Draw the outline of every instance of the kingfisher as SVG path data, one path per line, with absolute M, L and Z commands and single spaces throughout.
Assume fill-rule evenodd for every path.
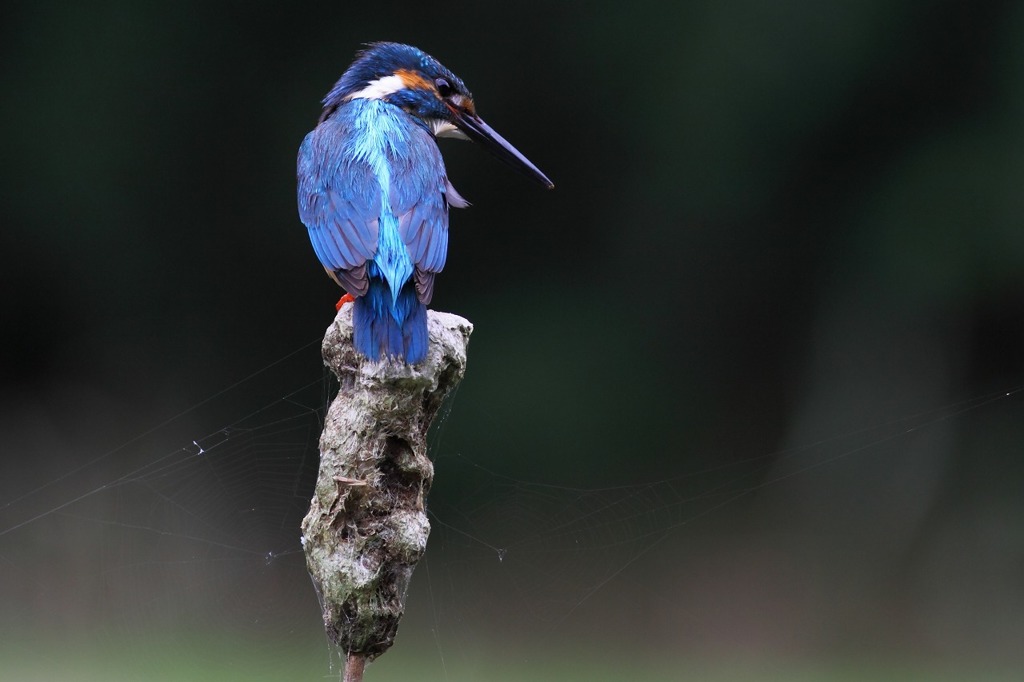
M 307 228 L 315 252 L 330 277 L 347 292 L 337 305 L 353 302 L 354 344 L 358 352 L 374 362 L 389 356 L 413 365 L 425 359 L 428 342 L 426 307 L 432 299 L 435 275 L 444 268 L 447 253 L 449 208 L 469 206 L 449 182 L 436 137 L 454 137 L 478 142 L 500 159 L 551 189 L 554 184 L 531 162 L 478 116 L 472 95 L 461 79 L 431 56 L 412 46 L 389 42 L 369 43 L 326 95 L 317 126 L 304 139 L 297 154 L 298 214 Z

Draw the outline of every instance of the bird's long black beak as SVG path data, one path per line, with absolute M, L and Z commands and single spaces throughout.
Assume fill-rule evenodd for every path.
M 458 109 L 454 107 L 450 107 L 454 117 L 454 123 L 468 138 L 480 144 L 496 157 L 517 170 L 536 180 L 549 189 L 554 187 L 553 182 L 529 160 L 491 127 L 476 115 Z

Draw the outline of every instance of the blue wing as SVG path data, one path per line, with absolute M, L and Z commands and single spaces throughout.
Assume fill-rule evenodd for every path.
M 359 296 L 366 294 L 368 283 L 366 263 L 377 251 L 381 190 L 378 180 L 366 160 L 350 152 L 354 132 L 344 117 L 334 116 L 324 121 L 305 137 L 299 150 L 297 168 L 299 216 L 308 229 L 311 242 L 320 261 L 331 276 L 352 295 Z
M 418 298 L 422 304 L 429 304 L 433 292 L 434 276 L 443 269 L 446 260 L 448 240 L 448 202 L 446 198 L 447 184 L 443 160 L 432 135 L 416 124 L 409 132 L 409 154 L 397 155 L 392 159 L 391 186 L 389 195 L 392 211 L 398 217 L 400 237 L 405 244 L 415 268 L 413 274 Z

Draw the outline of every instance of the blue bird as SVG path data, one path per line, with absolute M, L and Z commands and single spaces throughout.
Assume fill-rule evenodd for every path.
M 385 42 L 369 44 L 326 95 L 318 124 L 304 139 L 299 149 L 297 167 L 299 213 L 318 257 L 330 277 L 347 292 L 338 305 L 352 299 L 355 349 L 373 361 L 392 356 L 412 365 L 425 359 L 428 342 L 426 307 L 432 299 L 435 275 L 444 268 L 447 253 L 449 205 L 460 208 L 468 205 L 449 182 L 436 137 L 458 137 L 479 142 L 498 157 L 551 189 L 554 183 L 476 114 L 473 98 L 462 80 L 429 55 L 409 45 Z

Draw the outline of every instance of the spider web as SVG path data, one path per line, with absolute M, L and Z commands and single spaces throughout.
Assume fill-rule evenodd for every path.
M 307 510 L 318 463 L 317 442 L 335 381 L 324 370 L 309 372 L 308 356 L 315 353 L 318 339 L 147 430 L 65 472 L 47 471 L 45 465 L 4 482 L 0 507 L 0 578 L 7 617 L 1 620 L 6 640 L 23 641 L 26 632 L 95 629 L 153 651 L 169 640 L 190 647 L 207 632 L 230 632 L 243 645 L 237 653 L 207 652 L 208 659 L 246 655 L 255 640 L 268 655 L 281 657 L 297 648 L 323 652 L 317 660 L 323 675 L 337 675 L 337 660 L 323 639 L 318 607 L 299 543 L 299 522 Z M 513 461 L 496 464 L 479 452 L 452 450 L 445 435 L 459 428 L 458 394 L 445 405 L 430 439 L 436 474 L 428 509 L 433 527 L 427 555 L 414 580 L 401 636 L 429 644 L 437 677 L 443 680 L 483 633 L 501 639 L 518 632 L 581 640 L 600 632 L 609 612 L 622 614 L 617 630 L 634 625 L 642 634 L 652 626 L 641 622 L 653 605 L 637 600 L 667 598 L 657 566 L 677 563 L 681 582 L 694 568 L 680 552 L 704 552 L 724 527 L 750 526 L 750 514 L 772 509 L 790 490 L 787 483 L 839 471 L 851 462 L 902 457 L 908 441 L 974 415 L 1019 410 L 1021 386 L 854 429 L 783 450 L 750 454 L 666 478 L 635 476 L 584 487 L 546 479 L 544 472 L 526 472 Z M 829 491 L 827 478 L 815 486 Z

